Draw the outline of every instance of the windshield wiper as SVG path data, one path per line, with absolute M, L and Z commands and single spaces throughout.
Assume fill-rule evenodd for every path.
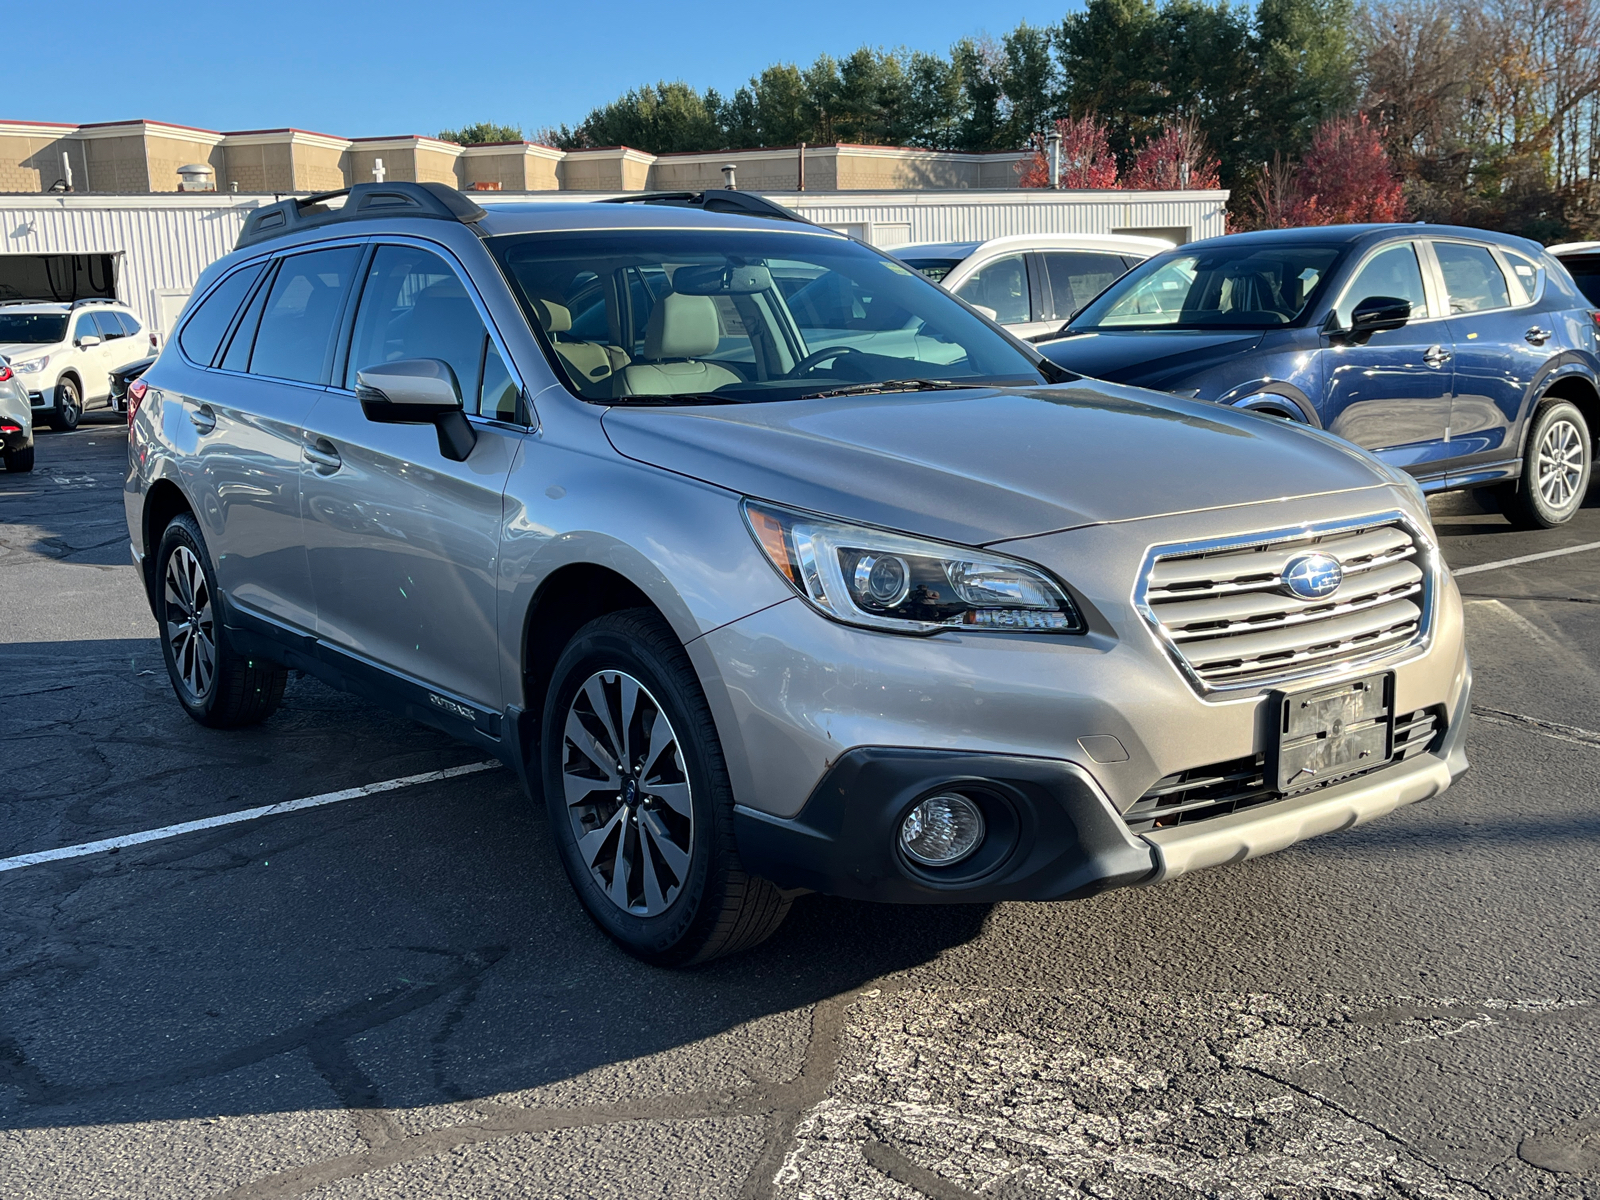
M 745 402 L 733 396 L 712 393 L 684 393 L 676 394 L 650 395 L 646 394 L 615 397 L 605 402 L 615 406 L 674 406 L 712 404 L 737 404 Z
M 803 400 L 889 393 L 899 392 L 970 389 L 991 385 L 971 383 L 959 383 L 948 380 L 926 379 L 907 379 L 863 384 L 803 395 L 796 398 Z

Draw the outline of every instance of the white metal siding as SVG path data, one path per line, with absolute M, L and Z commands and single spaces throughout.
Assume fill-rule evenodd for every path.
M 994 191 L 849 193 L 763 193 L 819 224 L 842 229 L 864 228 L 866 240 L 879 244 L 974 241 L 1019 234 L 1109 233 L 1132 228 L 1186 228 L 1192 240 L 1225 234 L 1227 191 L 1157 192 Z
M 268 198 L 220 196 L 107 197 L 85 196 L 0 197 L 0 254 L 117 254 L 117 296 L 134 310 L 146 326 L 165 332 L 162 316 L 170 316 L 172 304 L 160 297 L 189 292 L 205 267 L 232 250 L 249 211 L 272 200 Z

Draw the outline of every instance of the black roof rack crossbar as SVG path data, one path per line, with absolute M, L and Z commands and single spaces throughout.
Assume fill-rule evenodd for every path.
M 422 217 L 450 220 L 472 225 L 488 214 L 482 208 L 455 189 L 441 183 L 373 182 L 302 198 L 290 198 L 251 212 L 235 245 L 237 249 L 326 224 L 378 217 Z M 342 206 L 330 207 L 327 202 L 344 196 Z
M 612 197 L 600 202 L 653 204 L 681 207 L 696 207 L 709 212 L 730 213 L 810 224 L 814 223 L 790 209 L 753 192 L 724 189 L 710 189 L 700 192 L 651 192 Z

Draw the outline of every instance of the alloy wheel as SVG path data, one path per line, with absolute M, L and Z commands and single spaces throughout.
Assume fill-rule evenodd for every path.
M 621 671 L 600 671 L 590 676 L 570 700 L 564 723 L 563 778 L 567 811 L 580 858 L 612 904 L 635 917 L 654 917 L 668 909 L 688 880 L 694 835 L 691 791 L 678 738 L 659 702 L 640 681 Z
M 1573 423 L 1563 418 L 1552 422 L 1545 431 L 1538 450 L 1537 483 L 1541 497 L 1554 509 L 1563 509 L 1572 502 L 1583 477 L 1583 448 L 1580 434 Z
M 164 580 L 165 632 L 178 676 L 193 703 L 203 703 L 211 689 L 216 670 L 217 656 L 212 604 L 204 571 L 196 554 L 187 545 L 179 545 L 168 558 Z

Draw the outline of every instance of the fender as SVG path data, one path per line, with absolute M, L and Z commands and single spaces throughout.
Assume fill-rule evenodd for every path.
M 1227 406 L 1249 410 L 1263 407 L 1261 400 L 1266 397 L 1279 401 L 1287 401 L 1299 414 L 1299 420 L 1315 428 L 1322 429 L 1322 423 L 1314 405 L 1302 390 L 1286 382 L 1270 379 L 1261 379 L 1238 385 L 1222 395 L 1216 402 Z
M 1597 382 L 1594 366 L 1580 352 L 1564 349 L 1545 363 L 1534 376 L 1525 396 L 1518 416 L 1517 455 L 1519 460 L 1525 452 L 1527 435 L 1533 413 L 1553 385 L 1568 378 L 1582 379 L 1600 398 L 1600 386 Z

